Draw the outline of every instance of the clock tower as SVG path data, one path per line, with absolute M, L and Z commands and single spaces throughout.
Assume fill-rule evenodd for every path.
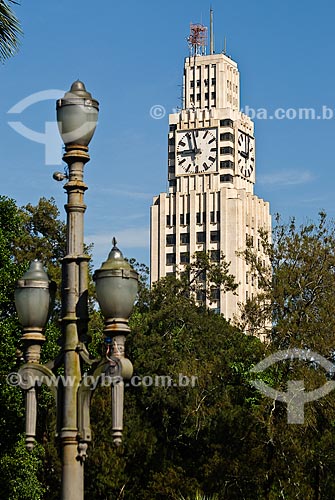
M 268 203 L 254 195 L 256 167 L 256 151 L 253 122 L 240 111 L 240 79 L 237 64 L 225 53 L 214 54 L 212 35 L 211 33 L 210 54 L 206 54 L 207 28 L 201 25 L 192 25 L 189 40 L 190 53 L 184 63 L 183 86 L 183 105 L 180 111 L 169 116 L 168 153 L 168 192 L 155 197 L 151 209 L 151 283 L 167 275 L 181 272 L 184 264 L 188 263 L 196 251 L 209 251 L 213 261 L 218 261 L 222 252 L 230 264 L 230 270 L 238 284 L 237 295 L 214 288 L 212 299 L 207 304 L 228 319 L 239 314 L 239 303 L 243 303 L 257 291 L 257 285 L 249 274 L 247 265 L 239 253 L 245 249 L 247 239 L 252 242 L 261 259 L 263 257 L 258 229 L 272 230 Z

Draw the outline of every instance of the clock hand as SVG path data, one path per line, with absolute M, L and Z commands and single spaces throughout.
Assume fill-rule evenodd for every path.
M 186 150 L 176 153 L 179 155 L 186 156 L 195 154 L 196 151 L 192 149 L 188 150 Z
M 246 143 L 246 153 L 249 158 L 250 144 L 250 138 L 251 137 L 247 136 Z
M 196 141 L 195 132 L 193 129 L 192 131 L 194 146 L 194 148 L 197 152 L 198 150 L 197 143 Z
M 193 129 L 192 131 L 194 146 L 194 152 L 197 156 L 197 154 L 201 154 L 202 152 L 202 150 L 198 148 L 197 142 L 195 134 L 195 132 Z

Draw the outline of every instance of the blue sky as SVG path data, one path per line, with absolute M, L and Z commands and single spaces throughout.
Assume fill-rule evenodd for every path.
M 62 214 L 65 197 L 61 184 L 51 179 L 54 170 L 61 170 L 61 143 L 56 132 L 52 135 L 52 124 L 55 120 L 55 100 L 78 78 L 84 81 L 87 88 L 100 103 L 99 123 L 90 147 L 91 160 L 85 168 L 85 179 L 89 187 L 86 196 L 87 209 L 85 223 L 86 241 L 94 243 L 94 264 L 98 267 L 107 255 L 115 234 L 125 255 L 149 264 L 149 212 L 152 196 L 166 189 L 168 114 L 180 104 L 183 58 L 189 54 L 186 41 L 190 22 L 208 23 L 210 2 L 197 0 L 172 0 L 168 2 L 128 0 L 92 3 L 85 0 L 24 0 L 14 9 L 23 25 L 24 36 L 19 54 L 0 67 L 2 98 L 0 104 L 1 162 L 1 193 L 14 198 L 18 204 L 36 203 L 41 196 L 55 198 Z M 323 105 L 332 110 L 334 117 L 330 119 L 255 119 L 257 146 L 256 194 L 269 201 L 272 213 L 280 212 L 283 217 L 296 216 L 298 220 L 316 219 L 319 209 L 325 209 L 332 218 L 335 214 L 334 196 L 335 180 L 335 71 L 334 60 L 335 32 L 334 28 L 335 4 L 329 0 L 294 2 L 287 0 L 272 2 L 264 0 L 231 2 L 213 1 L 216 52 L 221 52 L 226 35 L 228 52 L 238 64 L 241 74 L 241 108 L 266 109 L 270 116 L 279 108 L 287 109 L 312 108 L 321 116 Z M 31 130 L 44 134 L 48 121 L 47 139 L 55 165 L 45 165 L 46 146 L 22 136 L 8 124 L 18 120 Z M 31 105 L 19 114 L 7 112 L 25 98 L 44 90 L 49 98 Z M 167 113 L 163 119 L 152 119 L 150 109 L 156 105 L 163 106 Z

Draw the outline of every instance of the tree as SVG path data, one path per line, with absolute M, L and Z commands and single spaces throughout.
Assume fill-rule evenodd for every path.
M 258 339 L 243 334 L 228 324 L 223 317 L 195 304 L 186 287 L 187 279 L 168 277 L 158 282 L 148 294 L 148 302 L 143 306 L 140 302 L 131 319 L 131 333 L 127 342 L 127 353 L 134 363 L 135 373 L 134 384 L 130 383 L 126 395 L 124 447 L 115 451 L 112 444 L 110 396 L 108 389 L 99 389 L 93 400 L 92 416 L 94 440 L 89 450 L 86 472 L 86 495 L 93 499 L 106 498 L 149 500 L 178 499 L 182 496 L 194 495 L 201 490 L 208 494 L 219 494 L 219 498 L 241 499 L 241 492 L 253 491 L 253 498 L 257 499 L 258 479 L 248 467 L 250 460 L 250 449 L 257 433 L 253 431 L 253 404 L 262 397 L 249 385 L 249 369 L 262 358 L 264 346 Z M 262 462 L 261 451 L 256 451 L 252 460 Z
M 33 454 L 29 454 L 25 451 L 21 435 L 24 429 L 24 404 L 21 390 L 7 383 L 9 374 L 16 372 L 22 361 L 19 349 L 22 332 L 15 313 L 14 298 L 15 283 L 27 269 L 30 261 L 37 257 L 49 262 L 48 270 L 55 278 L 59 277 L 59 263 L 57 259 L 64 255 L 64 224 L 58 220 L 58 211 L 53 200 L 41 199 L 36 207 L 29 205 L 23 208 L 18 208 L 13 200 L 1 195 L 0 200 L 0 376 L 1 380 L 0 391 L 0 404 L 1 408 L 0 427 L 1 442 L 0 461 L 1 490 L 8 500 L 29 498 L 40 499 L 45 488 L 42 484 L 42 462 L 46 460 L 43 448 L 37 446 Z M 38 423 L 40 441 L 48 426 L 48 420 L 51 410 L 51 397 L 45 390 L 41 392 Z M 52 359 L 58 350 L 59 329 L 53 321 L 46 331 L 47 340 L 42 354 L 48 359 Z
M 210 497 L 231 500 L 275 500 L 279 499 L 330 500 L 335 497 L 335 438 L 334 434 L 335 402 L 333 393 L 304 407 L 305 421 L 303 425 L 287 425 L 287 405 L 265 397 L 251 385 L 254 376 L 249 370 L 269 354 L 288 347 L 311 348 L 332 360 L 334 273 L 334 228 L 321 213 L 318 223 L 297 228 L 293 221 L 289 226 L 278 224 L 272 244 L 264 233 L 261 238 L 267 257 L 259 262 L 250 242 L 245 255 L 251 274 L 257 275 L 259 295 L 245 306 L 243 330 L 233 326 L 223 318 L 195 301 L 197 290 L 205 290 L 209 298 L 212 284 L 234 292 L 235 284 L 226 265 L 220 266 L 210 261 L 206 255 L 200 255 L 176 277 L 170 275 L 148 290 L 146 268 L 131 260 L 132 264 L 142 272 L 140 294 L 130 322 L 131 330 L 127 343 L 127 354 L 134 364 L 134 379 L 126 386 L 124 445 L 115 450 L 112 441 L 110 388 L 102 387 L 95 392 L 91 412 L 93 435 L 85 468 L 85 495 L 93 500 L 179 500 L 183 498 Z M 44 447 L 38 446 L 32 455 L 23 449 L 22 437 L 24 413 L 21 391 L 5 383 L 6 376 L 20 365 L 16 352 L 21 333 L 15 314 L 13 300 L 14 283 L 23 273 L 31 259 L 38 257 L 49 264 L 49 273 L 59 280 L 60 261 L 64 253 L 65 229 L 53 200 L 41 199 L 36 207 L 28 205 L 20 210 L 11 199 L 0 197 L 0 365 L 1 372 L 0 399 L 1 409 L 0 428 L 2 443 L 0 454 L 1 490 L 9 500 L 29 498 L 55 500 L 60 496 L 60 463 L 54 443 L 55 425 L 54 405 L 48 392 L 42 392 L 39 405 L 38 440 Z M 303 380 L 307 391 L 322 386 L 328 377 L 312 363 L 288 358 L 285 362 L 275 364 L 259 375 L 270 386 L 285 391 L 288 380 Z M 59 328 L 55 316 L 49 324 L 43 354 L 45 359 L 52 359 L 58 351 Z M 92 354 L 100 354 L 103 323 L 100 313 L 93 308 L 90 325 Z M 260 342 L 258 336 L 241 332 L 269 333 L 267 343 Z
M 266 233 L 260 233 L 263 248 L 267 256 L 266 260 L 260 260 L 250 244 L 244 254 L 251 273 L 257 278 L 259 294 L 247 302 L 243 316 L 244 322 L 241 327 L 248 330 L 251 324 L 254 334 L 269 334 L 273 346 L 278 349 L 284 349 L 288 347 L 308 348 L 326 356 L 331 354 L 334 344 L 335 318 L 335 304 L 333 299 L 335 291 L 335 222 L 328 221 L 325 213 L 321 212 L 317 223 L 310 222 L 298 228 L 293 218 L 289 224 L 282 224 L 279 217 L 273 232 L 273 242 L 270 241 Z M 264 325 L 272 325 L 270 333 Z
M 242 328 L 267 336 L 267 354 L 286 349 L 302 349 L 302 354 L 298 360 L 287 357 L 287 361 L 275 365 L 262 375 L 270 378 L 272 387 L 285 391 L 288 380 L 300 380 L 304 382 L 306 392 L 319 388 L 329 379 L 329 375 L 304 356 L 304 352 L 314 351 L 330 360 L 334 360 L 335 326 L 335 227 L 333 221 L 329 221 L 322 211 L 317 222 L 306 223 L 298 227 L 294 219 L 284 225 L 277 216 L 272 243 L 265 233 L 260 234 L 263 248 L 267 256 L 265 260 L 260 261 L 250 243 L 244 255 L 251 273 L 258 282 L 259 294 L 247 302 L 244 311 Z M 304 405 L 304 425 L 288 425 L 286 407 L 281 403 L 268 400 L 269 408 L 258 415 L 265 429 L 264 444 L 270 466 L 264 488 L 266 498 L 332 499 L 335 495 L 334 468 L 334 455 L 329 451 L 334 445 L 335 398 L 333 392 L 326 397 Z
M 0 62 L 3 62 L 7 59 L 12 56 L 17 52 L 19 45 L 19 38 L 22 33 L 19 21 L 12 10 L 9 4 L 18 4 L 18 2 L 11 0 L 0 0 Z

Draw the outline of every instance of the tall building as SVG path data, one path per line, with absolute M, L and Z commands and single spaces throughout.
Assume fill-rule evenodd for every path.
M 240 74 L 236 63 L 224 53 L 214 53 L 212 34 L 210 44 L 210 54 L 206 55 L 206 28 L 201 25 L 191 25 L 191 33 L 189 38 L 190 56 L 185 58 L 183 80 L 183 105 L 180 111 L 169 116 L 168 151 L 168 192 L 155 196 L 151 208 L 151 283 L 167 275 L 180 272 L 196 251 L 209 251 L 213 261 L 219 260 L 222 251 L 230 265 L 230 271 L 235 277 L 238 284 L 237 295 L 213 289 L 212 300 L 207 304 L 229 319 L 239 312 L 239 303 L 243 303 L 257 291 L 257 285 L 249 275 L 245 260 L 237 254 L 245 248 L 248 237 L 262 258 L 262 250 L 258 232 L 260 228 L 270 231 L 271 223 L 268 203 L 254 195 L 256 166 L 254 125 L 250 118 L 240 111 Z

